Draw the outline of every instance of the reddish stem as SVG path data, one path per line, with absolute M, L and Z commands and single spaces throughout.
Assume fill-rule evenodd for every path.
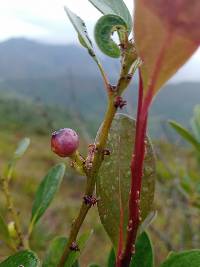
M 145 141 L 147 124 L 148 108 L 144 113 L 143 104 L 143 85 L 141 76 L 141 72 L 140 75 L 139 93 L 138 100 L 138 109 L 137 114 L 136 129 L 135 144 L 134 151 L 131 163 L 131 172 L 132 176 L 131 183 L 131 187 L 129 203 L 129 218 L 127 230 L 127 238 L 125 250 L 122 258 L 118 266 L 128 267 L 131 260 L 132 255 L 135 250 L 135 243 L 137 232 L 139 226 L 140 220 L 140 210 L 139 206 L 140 194 L 142 184 L 143 166 L 144 159 L 145 155 Z
M 139 87 L 139 94 L 137 115 L 136 128 L 135 144 L 134 151 L 131 163 L 131 173 L 132 177 L 131 182 L 131 187 L 129 203 L 129 218 L 127 232 L 127 237 L 126 244 L 123 256 L 121 261 L 118 267 L 129 267 L 130 262 L 131 258 L 135 251 L 135 245 L 137 233 L 140 222 L 140 196 L 142 183 L 143 169 L 145 154 L 145 140 L 147 127 L 148 113 L 153 97 L 154 93 L 154 89 L 162 66 L 165 53 L 168 44 L 170 40 L 171 35 L 170 30 L 168 34 L 167 34 L 157 58 L 152 75 L 151 81 L 148 88 L 147 94 L 143 97 L 144 91 L 143 84 L 142 80 L 141 71 L 139 71 L 139 76 L 140 80 Z

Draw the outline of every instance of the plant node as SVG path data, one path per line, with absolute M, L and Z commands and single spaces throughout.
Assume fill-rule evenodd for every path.
M 77 243 L 75 241 L 71 243 L 70 248 L 71 251 L 77 251 L 75 252 L 80 251 L 80 249 Z
M 111 153 L 109 149 L 104 149 L 103 152 L 104 157 L 105 156 L 109 156 Z
M 85 195 L 83 198 L 85 204 L 88 205 L 95 206 L 97 204 L 98 200 L 96 197 L 92 196 Z
M 117 91 L 117 87 L 118 86 L 114 85 L 109 84 L 110 90 L 112 92 L 116 92 Z
M 87 170 L 90 170 L 92 167 L 93 162 L 95 153 L 99 150 L 98 149 L 96 145 L 97 144 L 90 144 L 88 147 L 88 155 L 86 159 L 85 164 Z
M 115 99 L 114 104 L 115 108 L 119 108 L 122 109 L 127 103 L 127 101 L 123 100 L 123 98 L 121 96 L 117 96 Z

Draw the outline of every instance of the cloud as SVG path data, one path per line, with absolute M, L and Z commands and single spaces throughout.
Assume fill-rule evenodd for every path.
M 101 14 L 86 0 L 64 0 L 55 0 L 49 1 L 45 0 L 39 1 L 41 0 L 5 0 L 0 0 L 0 21 L 1 25 L 5 25 L 3 31 L 1 29 L 1 33 L 0 37 L 2 41 L 10 37 L 17 36 L 22 36 L 31 38 L 35 38 L 54 43 L 59 42 L 63 43 L 66 42 L 76 42 L 76 37 L 73 28 L 69 22 L 63 8 L 65 4 L 75 12 L 81 11 L 81 15 L 88 24 L 91 32 L 93 23 Z
M 17 36 L 18 33 L 21 37 L 22 32 L 25 36 L 31 37 L 31 36 L 35 37 L 38 28 L 38 36 L 42 37 L 40 33 L 45 33 L 40 30 L 46 30 L 46 34 L 44 34 L 43 39 L 48 38 L 51 42 L 62 41 L 60 42 L 66 41 L 65 36 L 69 33 L 72 33 L 72 26 L 68 22 L 66 15 L 63 9 L 64 5 L 66 5 L 71 9 L 78 14 L 85 20 L 90 32 L 92 32 L 92 26 L 96 20 L 100 17 L 100 13 L 91 5 L 88 0 L 41 0 L 0 0 L 0 22 L 2 21 L 1 17 L 6 15 L 9 20 L 6 20 L 7 24 L 0 24 L 2 25 L 6 25 L 4 33 L 2 34 L 0 38 L 4 39 L 8 37 Z M 131 9 L 132 6 L 132 0 L 124 0 Z M 73 33 L 71 37 L 72 43 L 75 39 Z M 21 25 L 19 28 L 19 23 L 21 20 Z M 70 42 L 69 37 L 67 41 Z M 17 20 L 17 26 L 15 23 Z M 22 31 L 22 27 L 25 29 Z M 63 35 L 63 38 L 60 37 Z
M 25 36 L 34 38 L 35 37 L 46 35 L 48 32 L 49 31 L 40 25 L 35 25 L 31 23 L 25 23 L 21 20 L 15 17 L 5 16 L 0 16 L 0 25 L 4 25 L 4 27 L 1 27 L 1 38 L 3 39 L 7 39 L 11 37 Z

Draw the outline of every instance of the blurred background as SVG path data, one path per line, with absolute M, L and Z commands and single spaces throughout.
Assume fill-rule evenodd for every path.
M 83 18 L 89 30 L 90 35 L 93 36 L 93 28 L 100 15 L 86 0 L 53 0 L 49 1 L 29 0 L 0 0 L 0 130 L 0 165 L 1 175 L 14 150 L 17 143 L 22 137 L 30 136 L 32 145 L 22 161 L 18 164 L 12 186 L 16 204 L 20 208 L 21 216 L 25 228 L 30 215 L 32 200 L 38 184 L 48 169 L 55 163 L 61 161 L 50 151 L 50 136 L 53 131 L 66 127 L 73 128 L 81 135 L 81 152 L 85 154 L 87 146 L 93 139 L 103 117 L 106 105 L 106 97 L 100 75 L 96 66 L 83 48 L 79 46 L 76 35 L 62 7 L 66 5 Z M 160 262 L 171 250 L 176 250 L 200 247 L 200 218 L 199 214 L 200 182 L 200 153 L 181 139 L 169 126 L 168 120 L 172 119 L 182 123 L 185 127 L 190 128 L 195 107 L 195 120 L 200 130 L 200 112 L 197 106 L 200 102 L 200 50 L 198 50 L 188 63 L 173 77 L 159 94 L 153 104 L 149 124 L 149 133 L 153 141 L 157 158 L 157 182 L 155 202 L 155 207 L 158 211 L 158 216 L 150 228 L 151 235 L 155 245 L 156 262 Z M 60 235 L 69 233 L 71 223 L 78 210 L 80 203 L 85 182 L 83 178 L 78 176 L 68 167 L 60 193 L 36 230 L 32 242 L 33 247 L 41 256 L 56 233 Z M 106 259 L 102 255 L 110 249 L 111 245 L 99 222 L 97 211 L 93 209 L 90 213 L 82 229 L 94 228 L 94 233 L 82 257 L 83 267 L 87 265 L 89 261 L 94 261 L 104 266 Z M 110 80 L 114 85 L 119 71 L 119 62 L 103 55 L 96 49 L 104 67 L 108 72 Z M 136 107 L 137 91 L 137 75 L 126 94 L 128 101 L 125 112 L 134 116 Z M 1 241 L 0 246 L 0 258 L 2 259 L 9 253 Z M 0 211 L 5 214 L 4 198 L 0 195 Z M 132 0 L 125 0 L 128 7 L 132 10 Z

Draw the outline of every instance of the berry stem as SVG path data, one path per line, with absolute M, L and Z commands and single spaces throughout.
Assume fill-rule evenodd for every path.
M 86 186 L 85 195 L 93 195 L 96 179 L 97 174 L 103 160 L 102 153 L 105 148 L 108 135 L 111 124 L 116 112 L 116 108 L 114 106 L 114 98 L 110 97 L 108 108 L 107 113 L 106 111 L 105 119 L 102 126 L 99 140 L 98 141 L 98 148 L 97 152 L 94 157 L 92 169 L 88 171 L 87 176 L 87 182 Z M 67 257 L 68 257 L 70 252 L 71 252 L 70 247 L 71 244 L 76 241 L 79 231 L 92 204 L 87 204 L 83 201 L 77 217 L 73 223 L 66 248 L 65 249 L 59 264 L 58 267 L 64 267 Z

